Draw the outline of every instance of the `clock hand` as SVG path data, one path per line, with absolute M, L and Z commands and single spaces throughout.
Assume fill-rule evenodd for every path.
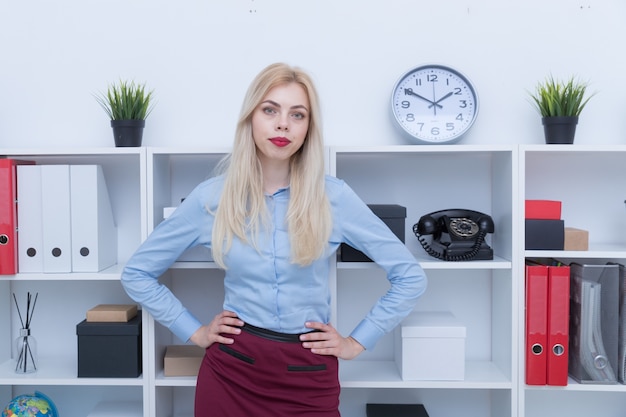
M 432 103 L 429 107 L 430 108 L 436 105 L 442 108 L 442 106 L 438 103 L 449 97 L 454 94 L 452 93 L 454 92 L 449 92 L 449 93 L 445 95 L 438 100 Z
M 412 95 L 417 97 L 421 99 L 430 103 L 432 104 L 429 107 L 429 108 L 435 106 L 442 108 L 442 106 L 437 103 L 426 98 L 416 93 L 409 89 L 404 89 L 405 94 Z

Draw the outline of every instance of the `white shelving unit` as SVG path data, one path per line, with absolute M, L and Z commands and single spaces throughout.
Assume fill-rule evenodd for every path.
M 329 147 L 328 172 L 345 180 L 367 204 L 399 204 L 407 208 L 405 243 L 427 272 L 430 287 L 417 306 L 418 310 L 451 310 L 466 326 L 466 378 L 462 381 L 403 381 L 393 359 L 393 335 L 384 336 L 375 349 L 352 361 L 341 361 L 340 375 L 342 385 L 341 410 L 344 417 L 364 416 L 366 402 L 422 402 L 433 417 L 450 415 L 512 417 L 560 415 L 583 416 L 602 408 L 602 415 L 618 416 L 626 406 L 626 388 L 622 385 L 582 385 L 571 381 L 567 387 L 531 387 L 524 384 L 524 257 L 554 257 L 565 260 L 626 262 L 626 205 L 626 146 L 536 146 L 443 145 L 433 146 Z M 166 345 L 183 343 L 144 312 L 143 329 L 143 375 L 137 378 L 77 378 L 77 341 L 74 327 L 83 319 L 86 310 L 99 303 L 130 302 L 118 281 L 121 269 L 137 247 L 163 218 L 163 208 L 177 205 L 198 183 L 211 176 L 227 149 L 163 148 L 50 149 L 0 149 L 0 155 L 37 161 L 42 164 L 102 164 L 118 228 L 118 265 L 96 274 L 20 274 L 0 277 L 0 332 L 5 335 L 0 344 L 0 404 L 6 403 L 15 395 L 41 390 L 55 400 L 65 417 L 84 417 L 100 403 L 114 401 L 141 402 L 144 417 L 183 417 L 192 415 L 195 378 L 169 378 L 163 376 L 163 357 Z M 494 261 L 444 262 L 426 256 L 411 229 L 423 214 L 449 208 L 467 208 L 492 215 L 497 231 L 488 240 L 495 253 Z M 388 285 L 382 270 L 372 263 L 336 262 L 331 267 L 334 323 L 344 335 L 350 332 Z M 586 252 L 524 251 L 523 204 L 525 199 L 561 199 L 565 225 L 590 230 L 590 250 Z M 221 308 L 223 294 L 222 273 L 210 260 L 177 263 L 161 278 L 201 320 L 210 320 Z M 28 291 L 40 293 L 32 332 L 39 342 L 40 370 L 32 375 L 15 375 L 11 358 L 13 341 L 19 328 L 10 295 L 15 292 L 18 296 Z
M 626 238 L 624 234 L 626 227 L 626 170 L 626 147 L 620 145 L 604 146 L 553 145 L 547 146 L 520 146 L 520 189 L 522 193 L 521 202 L 527 199 L 557 200 L 562 202 L 562 217 L 566 226 L 575 227 L 589 231 L 589 250 L 584 252 L 574 251 L 524 251 L 522 244 L 521 253 L 528 258 L 555 258 L 566 263 L 574 262 L 603 264 L 609 261 L 626 263 Z M 620 384 L 610 385 L 580 384 L 570 378 L 566 387 L 526 386 L 524 376 L 524 314 L 520 314 L 520 323 L 518 327 L 520 334 L 520 416 L 535 416 L 539 417 L 559 415 L 578 416 L 594 415 L 613 416 L 622 415 L 626 405 L 626 386 Z M 524 266 L 521 262 L 518 283 L 519 303 L 523 307 Z M 521 214 L 519 226 L 523 232 L 524 222 Z
M 418 304 L 417 310 L 449 310 L 463 321 L 467 328 L 466 349 L 466 377 L 464 381 L 403 381 L 394 361 L 392 335 L 385 336 L 373 351 L 365 353 L 355 360 L 341 363 L 340 376 L 342 387 L 342 416 L 364 416 L 366 402 L 419 402 L 425 404 L 430 415 L 514 416 L 517 408 L 517 287 L 514 282 L 516 260 L 513 255 L 517 249 L 515 245 L 517 202 L 515 183 L 517 168 L 517 148 L 482 146 L 394 146 L 390 147 L 368 147 L 330 148 L 330 173 L 345 180 L 367 204 L 399 204 L 407 208 L 405 244 L 420 262 L 429 277 L 429 288 Z M 491 214 L 497 229 L 490 242 L 495 252 L 494 261 L 445 262 L 428 257 L 413 234 L 412 227 L 423 214 L 450 208 L 465 208 Z M 336 266 L 336 314 L 338 329 L 344 334 L 348 334 L 385 290 L 387 284 L 382 270 L 370 263 L 338 262 Z
M 0 404 L 7 404 L 13 396 L 40 390 L 52 398 L 65 417 L 84 417 L 102 401 L 142 400 L 150 395 L 146 377 L 132 378 L 77 378 L 77 348 L 76 325 L 83 320 L 88 309 L 100 303 L 130 302 L 119 282 L 121 268 L 147 235 L 146 206 L 146 153 L 144 149 L 131 148 L 75 149 L 51 149 L 22 149 L 1 150 L 0 155 L 15 158 L 35 161 L 39 164 L 102 164 L 117 227 L 118 265 L 98 273 L 46 274 L 42 273 L 22 274 L 0 277 L 0 303 L 2 310 L 0 317 L 0 329 L 3 335 L 0 345 Z M 28 292 L 39 294 L 32 325 L 32 334 L 37 339 L 40 363 L 37 373 L 20 375 L 15 373 L 15 363 L 11 358 L 14 340 L 20 327 L 12 297 L 14 292 L 20 302 Z M 144 331 L 143 342 L 149 341 Z

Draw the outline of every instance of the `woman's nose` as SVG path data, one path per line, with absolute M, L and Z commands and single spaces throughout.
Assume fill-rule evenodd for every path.
M 282 117 L 282 116 L 278 118 L 277 123 L 277 130 L 284 131 L 288 131 L 288 121 L 287 117 Z

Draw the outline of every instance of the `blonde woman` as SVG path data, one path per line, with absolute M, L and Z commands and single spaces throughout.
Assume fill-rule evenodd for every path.
M 171 216 L 159 225 L 128 262 L 122 276 L 122 282 L 129 295 L 182 340 L 187 340 L 207 349 L 197 378 L 195 417 L 337 417 L 339 404 L 338 358 L 351 360 L 367 349 L 372 349 L 380 337 L 394 328 L 413 308 L 418 298 L 426 289 L 426 277 L 412 255 L 388 228 L 343 181 L 324 175 L 324 152 L 318 96 L 310 76 L 298 68 L 279 63 L 268 66 L 252 82 L 245 98 L 238 123 L 232 152 L 224 162 L 224 173 L 198 185 Z M 350 335 L 343 337 L 330 323 L 329 260 L 343 241 L 360 250 L 386 270 L 390 286 Z M 223 311 L 209 323 L 200 323 L 166 287 L 158 283 L 158 277 L 187 249 L 199 245 L 211 248 L 215 262 L 225 270 Z

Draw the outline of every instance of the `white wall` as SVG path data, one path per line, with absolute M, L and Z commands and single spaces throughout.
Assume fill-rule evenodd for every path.
M 392 126 L 389 101 L 393 84 L 406 69 L 425 63 L 449 64 L 467 75 L 476 85 L 480 101 L 479 119 L 461 143 L 543 143 L 540 118 L 528 101 L 528 91 L 549 74 L 559 77 L 574 75 L 589 81 L 596 94 L 581 116 L 575 143 L 626 143 L 626 97 L 624 48 L 626 7 L 625 0 L 526 0 L 522 1 L 482 0 L 221 0 L 0 0 L 0 147 L 114 146 L 108 119 L 92 96 L 120 78 L 132 78 L 154 88 L 158 103 L 148 119 L 144 137 L 145 146 L 229 146 L 243 94 L 253 76 L 268 63 L 283 61 L 303 67 L 314 75 L 322 97 L 327 145 L 375 145 L 411 143 Z

